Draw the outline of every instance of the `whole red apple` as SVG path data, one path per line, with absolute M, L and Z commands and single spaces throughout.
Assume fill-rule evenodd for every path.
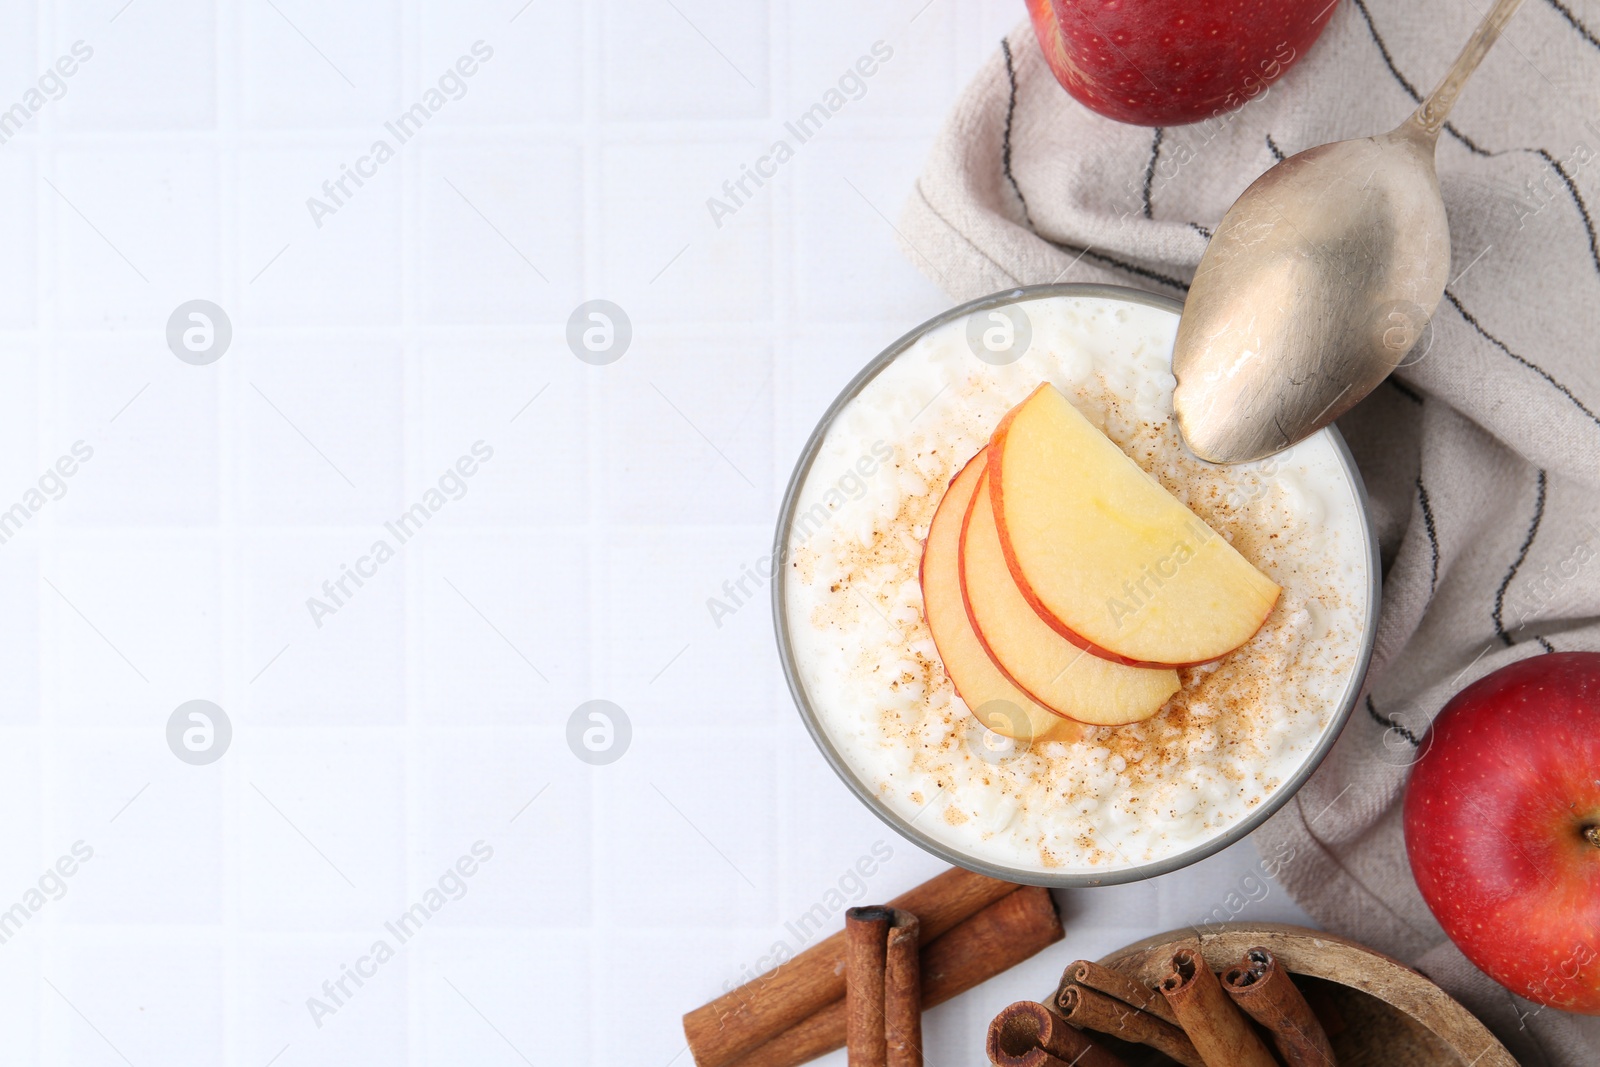
M 1448 936 L 1475 965 L 1512 992 L 1538 1003 L 1575 1013 L 1600 1014 L 1600 653 L 1574 652 L 1538 656 L 1506 666 L 1465 688 L 1446 705 L 1423 740 L 1404 804 L 1405 837 L 1412 870 L 1424 898 Z
M 1124 123 L 1155 126 L 1186 124 L 1235 109 L 1261 93 L 1309 49 L 1331 17 L 1338 0 L 1027 0 L 1032 22 L 1050 68 L 1071 95 L 1096 112 Z

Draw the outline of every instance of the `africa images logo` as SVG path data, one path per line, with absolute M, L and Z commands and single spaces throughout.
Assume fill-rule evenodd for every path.
M 317 1029 L 323 1028 L 327 1017 L 337 1014 L 370 980 L 378 976 L 382 967 L 397 956 L 400 950 L 421 931 L 426 924 L 449 904 L 465 897 L 471 888 L 469 882 L 494 856 L 493 846 L 480 838 L 470 846 L 469 854 L 461 854 L 452 866 L 446 868 L 418 899 L 394 919 L 383 923 L 384 936 L 378 937 L 364 954 L 356 958 L 353 965 L 341 963 L 339 974 L 323 982 L 319 993 L 307 997 L 305 1006 Z
M 356 558 L 354 566 L 342 562 L 339 576 L 322 582 L 321 597 L 314 594 L 306 598 L 306 606 L 311 620 L 317 629 L 321 629 L 327 617 L 337 614 L 364 586 L 367 580 L 375 578 L 382 566 L 397 556 L 401 548 L 421 531 L 426 523 L 449 503 L 463 498 L 469 490 L 469 481 L 494 455 L 494 448 L 480 439 L 471 446 L 470 455 L 464 454 L 440 475 L 435 486 L 427 489 L 420 498 L 393 520 L 384 523 L 384 529 L 388 537 L 380 537 L 373 541 L 365 553 Z
M 494 49 L 482 40 L 478 40 L 470 47 L 470 55 L 462 55 L 436 79 L 436 87 L 431 87 L 393 120 L 383 123 L 387 137 L 380 136 L 371 143 L 366 153 L 356 158 L 354 166 L 341 163 L 339 175 L 324 181 L 321 189 L 322 197 L 307 197 L 306 206 L 311 219 L 317 229 L 323 228 L 325 218 L 340 211 L 369 180 L 377 176 L 380 167 L 396 157 L 399 149 L 421 132 L 424 125 L 450 102 L 462 99 L 468 92 L 468 82 L 494 55 Z
M 778 137 L 769 146 L 767 151 L 755 159 L 753 164 L 741 164 L 739 176 L 724 181 L 720 197 L 713 195 L 705 200 L 708 213 L 718 229 L 752 199 L 768 180 L 776 177 L 780 168 L 794 158 L 797 147 L 810 141 L 834 115 L 842 111 L 850 101 L 860 101 L 869 90 L 868 80 L 895 55 L 893 48 L 880 39 L 837 79 L 836 85 L 827 89 L 819 100 L 793 120 L 785 122 L 784 129 L 789 136 Z

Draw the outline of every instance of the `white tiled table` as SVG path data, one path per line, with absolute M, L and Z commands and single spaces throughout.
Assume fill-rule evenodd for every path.
M 958 88 L 1023 13 L 1018 0 L 721 4 L 698 0 L 399 2 L 48 0 L 0 7 L 0 108 L 82 39 L 94 53 L 0 148 L 0 510 L 12 506 L 80 439 L 94 455 L 1 546 L 0 909 L 22 902 L 28 920 L 0 946 L 0 1060 L 18 1064 L 687 1063 L 677 1017 L 736 978 L 880 839 L 894 850 L 864 895 L 888 898 L 942 866 L 890 833 L 852 799 L 811 746 L 781 685 L 764 594 L 716 626 L 704 602 L 764 551 L 790 463 L 822 408 L 865 359 L 946 301 L 897 251 L 893 219 Z M 1245 916 L 1303 919 L 1281 890 L 1254 882 L 1249 843 L 1184 872 L 1137 886 L 1064 894 L 1069 942 L 928 1017 L 932 1065 L 978 1062 L 984 1022 L 1001 1004 L 1048 990 L 1064 962 L 1245 902 Z M 721 228 L 704 204 L 881 39 L 894 57 Z M 452 99 L 317 226 L 307 205 L 479 40 L 494 50 Z M 307 605 L 480 440 L 494 453 L 418 533 L 316 626 Z M 494 850 L 450 901 L 317 1024 L 307 1005 L 479 841 Z M 563 341 L 568 313 L 597 296 L 617 302 L 633 320 L 633 346 L 609 367 L 579 363 Z M 234 339 L 218 362 L 192 367 L 168 351 L 164 326 L 177 305 L 199 297 L 225 309 Z M 167 748 L 167 717 L 192 698 L 225 708 L 234 736 L 222 759 L 191 767 Z M 633 740 L 614 764 L 587 766 L 566 745 L 568 715 L 597 697 L 625 708 Z M 40 878 L 80 840 L 94 852 L 69 879 Z

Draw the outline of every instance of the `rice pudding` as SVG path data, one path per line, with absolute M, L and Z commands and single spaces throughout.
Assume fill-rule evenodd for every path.
M 1355 695 L 1368 646 L 1374 564 L 1359 492 L 1333 435 L 1323 432 L 1266 461 L 1221 468 L 1199 460 L 1183 446 L 1172 412 L 1171 353 L 1178 317 L 1174 310 L 1112 295 L 1023 295 L 1021 358 L 979 359 L 974 342 L 991 318 L 987 311 L 945 323 L 920 336 L 873 375 L 830 421 L 795 496 L 780 579 L 791 666 L 821 731 L 858 781 L 882 806 L 952 853 L 1004 870 L 1095 879 L 1187 854 L 1246 820 L 1304 768 Z M 1255 636 L 1218 661 L 1178 670 L 1181 686 L 1152 719 L 1114 727 L 1087 726 L 1008 749 L 976 721 L 947 678 L 924 616 L 919 570 L 930 521 L 951 479 L 987 444 L 1003 416 L 1042 383 L 1050 383 L 1125 453 L 1283 590 Z

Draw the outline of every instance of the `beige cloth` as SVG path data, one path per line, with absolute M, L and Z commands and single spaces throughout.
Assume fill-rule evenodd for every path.
M 1438 167 L 1451 222 L 1455 263 L 1428 349 L 1339 423 L 1366 479 L 1384 564 L 1384 603 L 1367 690 L 1335 749 L 1311 782 L 1257 836 L 1264 850 L 1296 849 L 1280 880 L 1305 909 L 1327 927 L 1410 962 L 1439 981 L 1489 1024 L 1524 1064 L 1600 1065 L 1600 1019 L 1567 1015 L 1519 1001 L 1472 967 L 1447 940 L 1419 896 L 1406 861 L 1399 815 L 1413 743 L 1450 694 L 1498 666 L 1549 650 L 1600 649 L 1600 352 L 1600 251 L 1593 214 L 1600 208 L 1600 8 L 1594 0 L 1529 0 L 1465 93 L 1439 146 Z M 1055 280 L 1119 282 L 1181 297 L 1213 228 L 1242 189 L 1281 154 L 1392 128 L 1440 77 L 1486 3 L 1455 0 L 1343 0 L 1319 43 L 1275 87 L 1223 120 L 1161 130 L 1118 124 L 1079 107 L 1055 82 L 1026 23 L 1016 28 L 967 89 L 941 135 L 902 219 L 907 254 L 955 299 Z

